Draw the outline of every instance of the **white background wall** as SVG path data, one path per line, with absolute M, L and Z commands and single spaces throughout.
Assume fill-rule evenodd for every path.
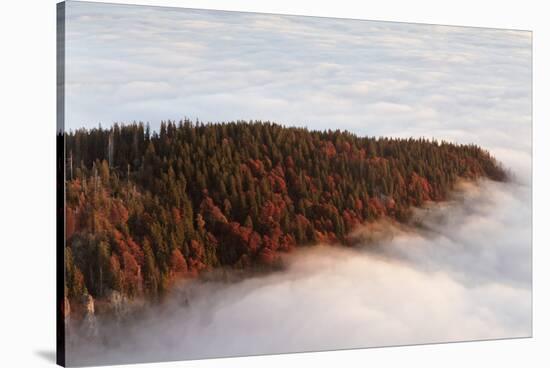
M 55 346 L 55 45 L 55 0 L 50 0 L 3 1 L 0 7 L 0 122 L 4 135 L 0 143 L 0 303 L 0 367 L 37 367 L 53 365 Z M 548 284 L 550 263 L 547 211 L 550 184 L 548 174 L 550 112 L 549 108 L 550 30 L 543 1 L 483 1 L 391 0 L 372 2 L 341 0 L 322 3 L 314 0 L 274 0 L 264 1 L 242 0 L 138 0 L 131 3 L 215 9 L 236 10 L 459 25 L 526 29 L 534 31 L 534 333 L 532 339 L 434 345 L 286 355 L 141 365 L 145 367 L 219 367 L 342 366 L 361 367 L 365 366 L 460 367 L 468 366 L 537 367 L 548 366 L 548 349 L 550 345 Z

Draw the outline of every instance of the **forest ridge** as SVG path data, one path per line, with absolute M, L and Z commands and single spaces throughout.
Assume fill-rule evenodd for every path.
M 224 266 L 233 268 L 268 267 L 277 264 L 280 252 L 286 252 L 297 246 L 322 242 L 349 244 L 348 235 L 359 224 L 385 217 L 401 222 L 409 220 L 412 207 L 431 201 L 444 201 L 459 178 L 474 179 L 484 177 L 498 181 L 507 180 L 507 174 L 488 152 L 475 145 L 460 145 L 432 140 L 359 137 L 347 131 L 309 131 L 303 128 L 286 127 L 268 122 L 240 122 L 205 124 L 187 121 L 162 123 L 157 133 L 142 124 L 116 125 L 107 129 L 81 129 L 65 134 L 66 176 L 66 264 L 65 291 L 70 301 L 77 301 L 87 294 L 100 299 L 113 289 L 130 298 L 141 296 L 154 299 L 164 294 L 178 277 L 194 277 L 202 271 Z

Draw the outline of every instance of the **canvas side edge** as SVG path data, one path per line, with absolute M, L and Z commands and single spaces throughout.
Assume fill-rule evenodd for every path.
M 65 74 L 65 2 L 56 3 L 56 118 L 57 122 L 56 135 L 56 363 L 61 366 L 65 366 L 66 362 L 66 353 L 65 349 L 66 343 L 65 314 L 65 294 L 64 290 L 65 280 L 65 190 Z

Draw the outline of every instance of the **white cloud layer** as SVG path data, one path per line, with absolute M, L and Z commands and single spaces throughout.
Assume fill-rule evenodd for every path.
M 67 8 L 66 68 L 67 128 L 107 126 L 115 122 L 145 121 L 156 127 L 161 120 L 186 118 L 215 121 L 262 119 L 317 129 L 347 129 L 360 135 L 423 136 L 481 145 L 489 149 L 514 150 L 531 153 L 531 32 L 519 31 L 276 15 L 69 2 Z

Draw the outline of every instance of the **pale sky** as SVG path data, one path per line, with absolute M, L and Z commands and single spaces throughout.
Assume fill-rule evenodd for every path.
M 465 143 L 475 143 L 489 149 L 509 166 L 523 174 L 530 172 L 531 152 L 531 32 L 324 18 L 105 4 L 68 1 L 66 11 L 66 128 L 109 126 L 114 122 L 148 121 L 154 129 L 161 120 L 179 120 L 186 117 L 203 121 L 268 120 L 291 126 L 306 126 L 311 129 L 347 129 L 359 135 L 413 137 L 425 136 Z

